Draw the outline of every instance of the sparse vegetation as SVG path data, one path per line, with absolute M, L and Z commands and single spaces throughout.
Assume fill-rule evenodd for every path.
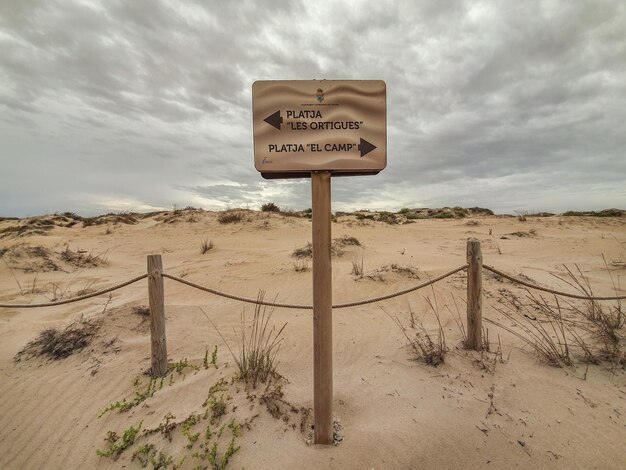
M 96 267 L 109 264 L 105 255 L 100 255 L 92 253 L 88 253 L 87 251 L 78 249 L 77 251 L 71 251 L 67 244 L 65 250 L 60 253 L 61 259 L 67 263 L 75 267 L 88 268 Z
M 309 241 L 309 243 L 303 247 L 294 249 L 292 256 L 299 259 L 306 258 L 311 258 L 312 256 L 312 245 Z
M 109 447 L 104 451 L 96 450 L 98 456 L 103 457 L 112 457 L 115 461 L 119 457 L 121 453 L 133 444 L 142 426 L 142 421 L 136 427 L 132 426 L 125 430 L 120 441 L 119 436 L 114 432 L 109 431 L 105 441 L 109 443 Z
M 57 360 L 65 358 L 75 353 L 80 351 L 90 344 L 98 332 L 102 322 L 94 320 L 80 320 L 71 323 L 63 329 L 53 328 L 44 329 L 37 338 L 26 344 L 24 348 L 18 352 L 14 358 L 15 362 L 25 359 L 36 357 L 44 357 L 51 360 Z
M 356 255 L 355 254 L 355 259 L 352 260 L 352 269 L 351 274 L 355 276 L 356 276 L 357 280 L 363 277 L 364 269 L 364 257 L 363 250 L 361 250 L 361 256 L 360 261 Z
M 331 254 L 334 256 L 342 256 L 344 253 L 344 248 L 348 246 L 361 246 L 360 241 L 354 237 L 343 235 L 344 236 L 333 239 L 331 246 Z M 304 247 L 297 248 L 292 252 L 292 256 L 299 259 L 310 258 L 312 257 L 313 247 L 309 241 Z
M 269 203 L 264 203 L 261 207 L 261 211 L 264 212 L 280 212 L 280 210 L 279 206 L 272 202 L 267 202 Z
M 356 238 L 351 236 L 345 235 L 342 236 L 334 239 L 333 240 L 333 244 L 339 247 L 352 246 L 359 246 L 360 248 L 361 244 L 360 241 Z
M 213 245 L 212 241 L 208 240 L 203 241 L 201 245 L 201 254 L 204 254 L 213 249 Z
M 232 211 L 223 211 L 218 216 L 218 222 L 222 224 L 226 224 L 235 223 L 241 222 L 243 220 L 243 216 L 240 212 Z
M 218 328 L 203 310 L 201 310 L 205 316 L 216 330 L 229 350 L 238 369 L 238 379 L 255 389 L 259 383 L 265 383 L 269 380 L 278 377 L 277 368 L 277 356 L 283 339 L 281 335 L 288 323 L 284 323 L 279 329 L 270 323 L 274 309 L 257 304 L 248 328 L 244 309 L 241 316 L 241 341 L 239 354 L 235 355 Z M 260 302 L 264 300 L 264 292 L 260 291 L 256 300 Z
M 429 332 L 424 326 L 422 321 L 418 321 L 412 320 L 412 323 L 417 325 L 413 338 L 409 333 L 409 329 L 405 327 L 399 318 L 388 313 L 381 307 L 380 308 L 387 316 L 391 318 L 400 329 L 406 338 L 415 359 L 431 366 L 436 367 L 444 362 L 446 354 L 448 350 L 446 343 L 444 331 L 441 323 L 435 296 L 434 303 L 428 296 L 425 299 L 430 309 L 433 313 L 437 321 L 438 326 L 436 334 Z
M 294 262 L 293 264 L 295 272 L 301 273 L 304 272 L 308 271 L 309 268 L 308 263 L 305 258 L 304 260 L 299 260 Z
M 128 402 L 125 397 L 123 400 L 112 403 L 106 406 L 97 417 L 101 417 L 109 411 L 116 410 L 121 413 L 129 410 L 140 404 L 155 394 L 156 378 L 150 378 L 146 387 L 144 390 L 135 390 L 135 395 L 133 399 Z M 135 381 L 135 387 L 141 384 L 140 383 L 139 379 Z
M 150 315 L 150 309 L 148 306 L 142 305 L 141 306 L 137 306 L 133 307 L 132 312 L 133 314 L 138 315 L 142 317 L 149 317 Z
M 589 216 L 596 217 L 623 217 L 626 211 L 618 209 L 613 208 L 611 209 L 607 209 L 600 211 L 568 211 L 562 214 L 564 216 L 584 216 L 591 217 Z

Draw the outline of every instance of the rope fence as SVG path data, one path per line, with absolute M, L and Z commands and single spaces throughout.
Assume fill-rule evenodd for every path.
M 165 304 L 163 284 L 163 278 L 221 297 L 245 303 L 281 308 L 303 310 L 314 310 L 312 305 L 272 302 L 235 295 L 204 286 L 164 272 L 160 255 L 149 255 L 147 273 L 98 291 L 71 298 L 43 303 L 23 304 L 0 303 L 0 308 L 16 308 L 14 309 L 48 307 L 73 303 L 106 294 L 148 278 L 148 295 L 150 308 L 152 356 L 152 364 L 151 375 L 156 376 L 163 375 L 167 369 L 167 357 L 165 327 Z M 479 240 L 467 240 L 467 263 L 426 281 L 405 289 L 381 296 L 333 305 L 333 309 L 349 308 L 383 301 L 410 293 L 434 284 L 462 271 L 467 271 L 467 343 L 470 349 L 482 350 L 482 272 L 488 271 L 512 282 L 526 287 L 560 296 L 590 301 L 625 300 L 626 295 L 604 296 L 593 296 L 569 293 L 545 287 L 516 278 L 482 262 L 482 254 Z M 486 322 L 493 322 L 485 317 Z
M 0 303 L 0 308 L 34 308 L 55 306 L 72 303 L 84 300 L 105 294 L 119 289 L 135 283 L 148 277 L 146 273 L 129 280 L 101 290 L 91 293 L 67 299 L 43 303 L 27 304 L 6 304 Z
M 229 294 L 210 288 L 206 287 L 163 272 L 163 277 L 170 279 L 197 289 L 223 297 L 247 303 L 274 307 L 279 308 L 313 310 L 313 305 L 290 304 L 263 301 Z M 428 286 L 440 281 L 460 271 L 467 269 L 467 265 L 463 265 L 430 280 L 409 288 L 390 294 L 378 297 L 352 302 L 332 305 L 332 309 L 339 309 L 359 306 L 386 300 L 412 292 Z
M 584 300 L 596 301 L 619 300 L 626 300 L 626 295 L 620 296 L 592 296 L 568 293 L 544 287 L 521 280 L 496 269 L 488 265 L 483 265 L 483 269 L 484 269 L 504 278 L 514 283 L 522 285 L 529 288 L 565 297 Z

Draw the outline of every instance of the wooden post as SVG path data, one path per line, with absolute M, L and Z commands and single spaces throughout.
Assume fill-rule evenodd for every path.
M 147 266 L 151 328 L 151 377 L 157 377 L 165 375 L 167 368 L 167 354 L 165 324 L 164 291 L 162 272 L 162 261 L 160 255 L 149 255 L 147 258 Z
M 468 265 L 467 278 L 467 347 L 478 351 L 482 349 L 482 257 L 480 241 L 476 240 L 467 240 L 467 261 Z
M 311 173 L 312 183 L 312 208 L 313 282 L 313 323 L 314 345 L 314 444 L 333 444 L 332 399 L 332 304 L 331 249 L 331 174 L 327 171 L 316 171 Z

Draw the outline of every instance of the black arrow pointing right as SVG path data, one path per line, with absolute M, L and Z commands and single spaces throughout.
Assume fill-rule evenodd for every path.
M 281 110 L 277 111 L 263 120 L 274 127 L 279 130 L 281 130 L 281 125 L 283 120 L 281 116 L 280 115 L 280 111 Z
M 360 153 L 361 158 L 373 150 L 377 148 L 376 146 L 365 140 L 361 138 L 359 147 Z

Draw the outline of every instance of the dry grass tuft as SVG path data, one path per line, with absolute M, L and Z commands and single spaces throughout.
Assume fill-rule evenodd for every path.
M 437 320 L 438 326 L 436 334 L 428 331 L 423 325 L 422 320 L 414 321 L 417 325 L 415 336 L 411 337 L 408 328 L 404 326 L 397 316 L 393 316 L 388 313 L 381 307 L 382 311 L 393 320 L 403 333 L 408 341 L 410 347 L 415 359 L 434 367 L 444 363 L 448 349 L 446 343 L 444 331 L 441 323 L 436 298 L 433 302 L 428 296 L 425 299 L 430 309 Z
M 223 211 L 218 216 L 218 222 L 222 224 L 226 224 L 235 223 L 241 222 L 243 220 L 243 216 L 240 212 L 228 211 Z
M 83 268 L 89 268 L 107 265 L 108 263 L 105 255 L 100 255 L 86 252 L 85 250 L 79 250 L 75 251 L 70 250 L 67 244 L 65 250 L 60 253 L 61 259 L 72 266 Z
M 241 316 L 241 342 L 238 356 L 234 354 L 232 350 L 219 330 L 203 309 L 200 309 L 218 333 L 229 350 L 238 368 L 238 379 L 255 388 L 260 383 L 266 383 L 281 376 L 277 373 L 277 356 L 283 339 L 282 334 L 287 324 L 286 322 L 278 329 L 270 323 L 274 309 L 257 304 L 249 325 L 246 319 L 244 309 Z M 257 301 L 264 301 L 264 292 L 260 291 L 257 297 Z
M 309 243 L 303 247 L 294 249 L 292 256 L 299 259 L 307 258 L 311 258 L 312 256 L 312 245 L 309 241 Z
M 212 241 L 208 240 L 203 241 L 201 245 L 201 254 L 204 254 L 211 250 L 214 246 L 212 242 Z
M 308 271 L 309 268 L 308 263 L 306 260 L 298 260 L 300 261 L 295 261 L 293 264 L 295 272 L 299 273 Z
M 144 305 L 139 305 L 141 306 L 134 306 L 132 310 L 132 314 L 138 315 L 142 317 L 149 317 L 150 315 L 150 309 L 149 307 Z
M 52 328 L 48 328 L 42 331 L 39 336 L 30 342 L 21 350 L 16 355 L 13 359 L 17 362 L 23 359 L 29 359 L 35 357 L 43 357 L 53 360 L 57 360 L 65 358 L 83 349 L 90 344 L 97 334 L 102 323 L 92 320 L 80 320 L 72 323 L 63 329 Z
M 24 243 L 1 249 L 0 250 L 0 255 L 4 260 L 6 264 L 13 268 L 21 270 L 25 272 L 39 272 L 62 271 L 58 264 L 51 259 L 51 254 L 50 250 L 42 246 L 32 246 Z
M 355 246 L 359 247 L 362 246 L 359 240 L 353 237 L 345 235 L 344 236 L 333 239 L 331 246 L 331 256 L 342 256 L 345 252 L 344 248 L 348 246 Z M 312 245 L 309 241 L 304 247 L 294 249 L 292 256 L 299 259 L 306 258 L 311 258 L 313 249 Z
M 357 255 L 355 255 L 355 259 L 352 260 L 352 269 L 351 274 L 355 276 L 358 279 L 362 278 L 364 273 L 364 254 L 362 249 L 361 251 L 361 256 L 360 260 L 359 260 Z

